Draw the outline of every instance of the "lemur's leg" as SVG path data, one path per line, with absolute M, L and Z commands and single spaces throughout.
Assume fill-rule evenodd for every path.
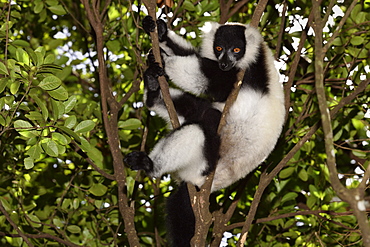
M 204 181 L 204 173 L 207 169 L 208 165 L 203 149 L 205 142 L 205 136 L 203 131 L 197 124 L 192 124 L 180 127 L 158 142 L 148 157 L 144 152 L 134 152 L 126 155 L 125 162 L 132 170 L 145 170 L 148 176 L 159 177 L 166 173 L 176 172 L 178 176 L 188 182 L 201 186 Z

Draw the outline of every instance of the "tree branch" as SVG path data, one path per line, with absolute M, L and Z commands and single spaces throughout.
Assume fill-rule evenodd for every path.
M 280 172 L 300 149 L 312 136 L 316 132 L 320 126 L 320 123 L 318 122 L 309 129 L 308 131 L 289 152 L 269 174 L 265 173 L 266 172 L 262 173 L 259 184 L 256 191 L 247 216 L 247 219 L 244 223 L 243 230 L 242 228 L 241 238 L 238 243 L 238 246 L 242 246 L 246 239 L 257 210 L 258 205 L 262 196 L 263 192 L 267 187 L 275 176 Z M 330 116 L 333 118 L 339 111 L 345 105 L 351 102 L 355 97 L 366 89 L 367 85 L 369 85 L 370 79 L 366 80 L 367 81 L 362 81 L 359 85 L 348 97 L 342 98 L 338 105 L 333 108 L 330 112 Z
M 65 240 L 56 236 L 49 234 L 45 233 L 31 234 L 24 233 L 23 235 L 29 238 L 36 239 L 43 239 L 45 238 L 54 240 L 58 242 L 67 246 L 76 247 L 81 247 L 81 245 L 77 245 L 71 242 Z M 13 238 L 19 237 L 23 237 L 19 234 L 15 234 L 7 233 L 0 232 L 0 236 L 9 236 Z M 0 202 L 1 204 L 1 200 Z
M 20 230 L 16 223 L 12 220 L 10 216 L 3 206 L 1 199 L 0 201 L 0 210 L 3 214 L 8 222 L 9 222 L 16 232 L 18 232 L 19 236 L 27 243 L 29 247 L 33 247 L 34 246 L 30 241 L 26 235 Z
M 118 204 L 120 213 L 124 219 L 125 229 L 130 246 L 140 246 L 134 222 L 134 215 L 135 211 L 133 205 L 129 206 L 126 191 L 126 173 L 124 169 L 123 156 L 120 147 L 120 143 L 118 131 L 118 114 L 120 109 L 119 105 L 112 95 L 110 90 L 109 81 L 106 69 L 104 54 L 104 34 L 103 36 L 104 26 L 101 20 L 101 15 L 99 15 L 99 7 L 94 0 L 91 5 L 90 5 L 88 0 L 81 0 L 86 10 L 87 16 L 96 34 L 96 39 L 97 53 L 99 65 L 99 79 L 101 95 L 102 114 L 103 118 L 104 126 L 107 136 L 113 160 L 113 165 L 115 173 L 114 175 L 117 182 L 118 190 Z M 108 108 L 108 103 L 109 105 L 109 111 Z
M 338 173 L 336 167 L 336 163 L 333 132 L 331 122 L 331 117 L 328 109 L 324 84 L 324 74 L 323 67 L 324 61 L 323 40 L 323 30 L 325 23 L 320 15 L 320 6 L 316 0 L 312 0 L 314 12 L 314 26 L 313 24 L 315 35 L 315 85 L 322 122 L 322 126 L 325 138 L 326 161 L 329 172 L 330 181 L 334 190 L 341 199 L 349 204 L 353 210 L 359 224 L 359 227 L 362 233 L 363 241 L 364 246 L 370 246 L 370 227 L 364 207 L 365 202 L 363 196 L 364 192 L 359 190 L 360 187 L 354 190 L 350 190 L 343 186 L 338 177 Z
M 163 98 L 165 104 L 170 118 L 171 124 L 174 129 L 175 129 L 181 126 L 180 125 L 175 108 L 170 95 L 169 91 L 169 87 L 167 82 L 164 76 L 162 76 L 158 78 Z M 152 49 L 155 60 L 157 62 L 161 65 L 161 59 L 159 42 L 158 38 L 157 27 L 155 31 L 150 33 L 151 38 L 152 42 Z M 155 22 L 156 20 L 156 2 L 151 0 L 143 0 L 143 2 L 148 11 L 148 15 L 152 17 Z

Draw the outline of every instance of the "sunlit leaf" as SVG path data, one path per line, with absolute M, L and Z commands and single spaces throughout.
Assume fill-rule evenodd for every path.
M 95 122 L 91 120 L 85 120 L 81 122 L 75 127 L 75 132 L 78 133 L 83 133 L 93 130 L 95 126 Z
M 287 178 L 291 176 L 295 170 L 295 167 L 288 167 L 284 169 L 279 173 L 279 177 L 283 179 Z
M 0 60 L 0 74 L 2 74 L 9 75 L 7 68 L 4 63 L 3 64 Z
M 42 80 L 38 86 L 45 90 L 53 90 L 57 88 L 62 84 L 61 80 L 57 77 L 53 75 L 50 75 Z
M 63 100 L 63 101 L 68 99 L 68 93 L 66 89 L 62 86 L 59 87 L 53 90 L 49 91 L 47 91 L 50 96 L 57 100 Z
M 52 139 L 48 138 L 47 137 L 46 141 L 41 144 L 41 145 L 43 149 L 49 156 L 53 157 L 57 157 L 59 153 L 58 154 L 58 149 L 57 145 Z
M 77 119 L 75 115 L 71 115 L 73 116 L 69 116 L 65 121 L 64 126 L 70 129 L 71 129 L 76 125 L 77 121 Z
M 14 122 L 14 126 L 18 131 L 27 130 L 33 127 L 28 121 L 21 120 L 17 120 Z
M 96 196 L 102 196 L 106 193 L 108 188 L 105 185 L 101 184 L 94 184 L 89 190 L 89 192 Z
M 66 12 L 62 5 L 53 5 L 55 6 L 51 6 L 47 8 L 53 13 L 59 15 L 65 15 L 66 13 Z
M 77 97 L 75 96 L 71 96 L 67 101 L 63 102 L 64 106 L 65 106 L 65 110 L 64 113 L 68 113 L 69 112 L 73 109 L 77 102 Z
M 24 163 L 25 169 L 32 169 L 34 166 L 34 159 L 30 157 L 28 157 L 24 159 Z
M 67 145 L 68 143 L 67 138 L 63 135 L 59 133 L 55 132 L 53 132 L 52 135 L 52 140 L 54 140 L 60 144 L 63 145 Z
M 118 126 L 118 127 L 123 129 L 130 130 L 138 129 L 142 124 L 140 120 L 135 118 L 130 118 L 132 119 L 129 119 L 125 121 L 119 121 Z

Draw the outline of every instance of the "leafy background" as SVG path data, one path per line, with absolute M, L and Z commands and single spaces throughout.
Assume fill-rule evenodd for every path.
M 163 216 L 164 200 L 177 185 L 167 176 L 154 181 L 142 174 L 123 168 L 122 156 L 133 150 L 149 150 L 167 132 L 164 122 L 143 107 L 142 75 L 146 67 L 145 56 L 153 44 L 141 28 L 141 20 L 147 13 L 144 3 L 137 1 L 80 1 L 60 0 L 8 1 L 1 0 L 0 5 L 0 139 L 0 242 L 2 246 L 166 246 Z M 255 1 L 208 0 L 186 1 L 164 1 L 157 15 L 167 20 L 173 30 L 180 33 L 195 45 L 201 44 L 200 27 L 207 21 L 249 23 L 258 6 L 263 6 L 264 11 L 258 26 L 275 56 L 285 90 L 287 117 L 283 133 L 275 150 L 265 163 L 245 179 L 211 196 L 211 210 L 215 219 L 209 230 L 207 242 L 214 246 L 233 246 L 247 232 L 247 246 L 370 246 L 368 214 L 370 207 L 369 178 L 370 105 L 369 68 L 370 58 L 370 4 L 369 0 L 353 1 L 320 1 L 320 8 L 309 0 L 265 1 L 266 7 Z M 317 88 L 320 75 L 325 95 L 324 107 L 330 111 L 332 118 L 325 122 Z M 335 150 L 335 171 L 330 164 L 326 149 L 331 142 Z M 321 48 L 315 42 L 320 16 L 323 20 Z M 318 73 L 318 54 L 322 55 L 322 73 Z M 320 127 L 329 124 L 332 137 Z

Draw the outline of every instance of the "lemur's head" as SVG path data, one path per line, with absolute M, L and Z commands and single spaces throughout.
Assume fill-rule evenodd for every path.
M 212 23 L 209 29 L 204 28 L 203 41 L 201 51 L 202 56 L 218 62 L 220 70 L 227 71 L 233 68 L 243 69 L 247 68 L 249 64 L 253 62 L 257 56 L 259 47 L 262 41 L 262 37 L 256 29 L 251 27 L 248 25 L 244 25 L 237 23 L 229 23 L 222 25 L 216 23 Z
M 214 39 L 213 46 L 213 50 L 219 64 L 219 68 L 224 71 L 228 71 L 236 65 L 237 61 L 244 57 L 245 53 L 246 45 L 246 41 L 244 33 L 245 29 L 245 26 L 237 25 L 223 25 L 218 28 L 215 34 Z

